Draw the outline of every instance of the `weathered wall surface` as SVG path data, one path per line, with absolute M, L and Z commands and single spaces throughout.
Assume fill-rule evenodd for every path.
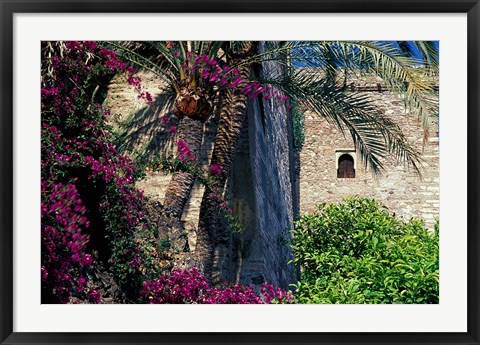
M 242 255 L 240 281 L 247 284 L 258 284 L 266 282 L 287 288 L 289 284 L 297 281 L 294 266 L 288 263 L 293 258 L 291 249 L 288 245 L 291 235 L 290 231 L 293 227 L 293 191 L 290 150 L 292 145 L 288 130 L 288 120 L 285 108 L 273 110 L 273 104 L 267 102 L 263 108 L 256 100 L 250 104 L 248 119 L 248 141 L 243 141 L 238 154 L 234 169 L 233 182 L 233 189 L 237 213 L 241 215 L 240 219 L 246 226 L 246 230 L 240 241 L 242 248 Z M 261 121 L 263 115 L 265 122 Z
M 371 82 L 367 83 L 357 80 L 352 82 L 357 89 L 362 88 L 375 102 L 382 111 L 400 125 L 408 140 L 421 152 L 424 161 L 422 175 L 424 179 L 419 179 L 413 170 L 391 160 L 385 164 L 385 170 L 380 176 L 376 176 L 362 165 L 361 157 L 358 153 L 354 153 L 356 164 L 356 178 L 337 178 L 337 170 L 336 165 L 338 152 L 344 150 L 355 150 L 354 145 L 347 132 L 345 138 L 336 126 L 329 123 L 315 114 L 305 113 L 305 143 L 300 155 L 300 212 L 313 212 L 319 202 L 337 202 L 350 195 L 357 195 L 371 197 L 384 204 L 392 212 L 405 219 L 416 218 L 423 219 L 428 227 L 432 228 L 439 215 L 439 150 L 438 127 L 431 129 L 428 144 L 423 148 L 422 129 L 421 124 L 416 115 L 405 112 L 402 99 L 395 93 L 386 90 L 384 85 Z
M 240 272 L 241 282 L 247 284 L 258 284 L 265 282 L 286 288 L 297 280 L 295 268 L 287 262 L 293 259 L 292 251 L 288 244 L 291 237 L 290 229 L 293 229 L 295 195 L 293 143 L 291 121 L 286 103 L 274 98 L 266 100 L 261 96 L 251 101 L 248 109 L 247 130 L 240 141 L 233 173 L 233 192 L 237 212 L 246 226 L 245 232 L 240 239 L 242 256 Z M 284 72 L 278 64 L 270 62 L 262 63 L 262 73 L 280 74 Z M 264 47 L 260 44 L 260 51 Z

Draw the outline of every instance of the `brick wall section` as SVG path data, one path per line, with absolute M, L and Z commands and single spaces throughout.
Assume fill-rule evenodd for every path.
M 344 197 L 355 194 L 373 198 L 387 206 L 390 211 L 407 220 L 412 217 L 424 220 L 427 227 L 432 228 L 439 215 L 439 152 L 438 127 L 432 129 L 428 144 L 424 148 L 422 142 L 422 131 L 421 124 L 416 115 L 405 112 L 402 99 L 395 93 L 385 90 L 385 85 L 377 87 L 377 82 L 354 82 L 358 91 L 360 85 L 382 111 L 400 125 L 407 138 L 419 151 L 423 150 L 422 157 L 424 161 L 422 175 L 424 179 L 419 179 L 411 168 L 405 167 L 402 163 L 398 164 L 390 159 L 385 165 L 385 170 L 380 176 L 376 176 L 362 165 L 360 154 L 356 154 L 357 167 L 355 178 L 337 178 L 336 163 L 336 150 L 347 149 L 355 149 L 347 131 L 345 139 L 336 126 L 327 122 L 316 114 L 306 113 L 305 122 L 305 144 L 300 154 L 300 209 L 301 213 L 314 211 L 319 202 L 340 202 Z

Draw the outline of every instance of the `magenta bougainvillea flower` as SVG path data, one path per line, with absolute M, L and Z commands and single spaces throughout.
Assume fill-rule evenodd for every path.
M 163 276 L 151 281 L 144 282 L 140 294 L 145 303 L 154 304 L 258 304 L 281 303 L 295 303 L 295 297 L 290 293 L 280 288 L 276 288 L 269 284 L 261 284 L 260 293 L 256 293 L 254 287 L 235 283 L 226 283 L 221 287 L 211 288 L 204 277 L 195 268 L 187 270 L 174 269 L 170 274 Z
M 209 169 L 211 173 L 218 176 L 221 175 L 222 171 L 222 168 L 220 164 L 216 163 L 217 164 L 212 164 Z

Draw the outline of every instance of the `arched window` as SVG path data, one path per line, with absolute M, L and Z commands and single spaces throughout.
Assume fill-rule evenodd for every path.
M 338 178 L 355 178 L 355 174 L 354 161 L 353 157 L 349 154 L 342 154 L 338 159 L 337 179 Z

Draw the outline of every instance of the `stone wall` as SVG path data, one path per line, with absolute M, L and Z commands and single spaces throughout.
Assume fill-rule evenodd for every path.
M 295 198 L 293 142 L 290 116 L 285 104 L 280 104 L 274 100 L 262 100 L 261 96 L 250 102 L 248 112 L 248 141 L 244 137 L 240 144 L 234 169 L 233 181 L 234 185 L 233 193 L 238 208 L 242 208 L 247 216 L 242 218 L 248 220 L 243 243 L 243 252 L 241 281 L 247 284 L 266 282 L 286 288 L 297 279 L 296 272 L 293 266 L 287 262 L 293 259 L 292 251 L 288 244 L 291 237 L 290 231 L 293 227 Z M 276 73 L 283 73 L 278 65 L 271 63 L 262 63 L 263 73 L 277 69 Z
M 409 141 L 420 151 L 423 160 L 422 179 L 415 174 L 414 170 L 390 159 L 385 163 L 385 170 L 379 176 L 373 173 L 363 165 L 361 158 L 347 132 L 345 138 L 338 128 L 316 114 L 305 113 L 305 143 L 300 154 L 300 209 L 301 213 L 314 211 L 318 203 L 338 202 L 350 194 L 374 198 L 385 205 L 392 212 L 405 219 L 416 218 L 423 219 L 428 228 L 432 228 L 439 215 L 439 148 L 438 125 L 432 125 L 427 145 L 423 146 L 423 133 L 421 124 L 416 115 L 406 112 L 402 100 L 396 93 L 392 92 L 378 80 L 354 80 L 348 82 L 349 87 L 367 95 L 372 99 L 383 113 L 391 118 L 399 125 Z M 355 178 L 337 178 L 337 164 L 340 153 L 351 151 L 356 163 Z

